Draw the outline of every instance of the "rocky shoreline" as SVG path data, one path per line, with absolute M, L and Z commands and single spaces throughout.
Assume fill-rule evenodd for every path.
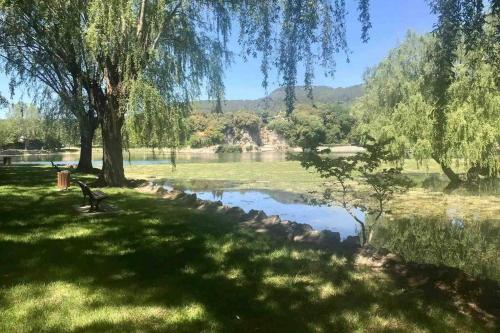
M 405 262 L 400 256 L 383 249 L 378 249 L 368 245 L 361 247 L 357 236 L 350 236 L 342 241 L 339 233 L 326 230 L 321 231 L 315 230 L 309 225 L 285 220 L 276 215 L 267 216 L 263 211 L 251 210 L 247 213 L 239 207 L 232 207 L 224 205 L 219 201 L 200 200 L 195 194 L 189 194 L 179 190 L 166 190 L 163 186 L 147 182 L 135 188 L 140 192 L 157 195 L 176 204 L 206 212 L 222 214 L 245 227 L 253 230 L 258 233 L 268 234 L 272 237 L 282 240 L 306 244 L 310 246 L 331 250 L 338 250 L 353 255 L 353 266 L 369 268 L 374 271 L 383 272 L 396 279 L 406 288 L 412 289 L 417 288 L 431 290 L 444 296 L 455 299 L 458 310 L 473 316 L 482 321 L 491 329 L 497 327 L 495 322 L 500 316 L 500 309 L 494 301 L 500 296 L 500 285 L 495 281 L 471 277 L 458 269 L 449 267 Z
M 197 198 L 196 194 L 189 194 L 179 190 L 167 190 L 163 186 L 155 184 L 151 182 L 148 182 L 137 188 L 138 192 L 155 194 L 174 203 L 206 212 L 223 214 L 245 227 L 256 231 L 257 233 L 268 234 L 275 238 L 296 242 L 309 244 L 330 249 L 342 247 L 352 249 L 357 249 L 360 245 L 359 236 L 349 236 L 345 239 L 341 240 L 340 233 L 327 230 L 318 231 L 313 229 L 310 225 L 281 219 L 278 215 L 274 215 L 268 216 L 264 211 L 251 209 L 248 213 L 239 207 L 233 207 L 225 205 L 220 201 L 214 201 L 204 200 Z

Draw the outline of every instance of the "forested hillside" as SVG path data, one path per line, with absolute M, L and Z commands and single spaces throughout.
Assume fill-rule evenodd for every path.
M 297 104 L 350 104 L 363 94 L 363 85 L 355 85 L 344 88 L 335 88 L 324 86 L 313 86 L 313 100 L 309 99 L 303 86 L 297 86 L 295 92 L 297 100 Z M 270 113 L 275 113 L 286 108 L 285 101 L 285 92 L 284 88 L 278 88 L 270 93 L 267 97 L 254 100 L 228 100 L 223 103 L 222 112 L 233 112 L 241 110 L 266 111 Z M 198 101 L 194 103 L 194 110 L 202 112 L 211 112 L 214 108 L 214 103 L 210 101 L 205 100 L 203 101 Z

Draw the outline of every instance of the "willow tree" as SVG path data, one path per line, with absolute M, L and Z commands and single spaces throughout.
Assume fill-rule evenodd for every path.
M 104 181 L 109 185 L 121 186 L 125 183 L 122 152 L 122 131 L 126 121 L 133 123 L 128 128 L 139 134 L 143 133 L 158 145 L 175 146 L 181 137 L 182 120 L 192 98 L 198 94 L 202 85 L 207 84 L 209 96 L 219 102 L 224 98 L 223 70 L 230 60 L 231 51 L 228 47 L 228 40 L 235 21 L 240 23 L 240 43 L 246 56 L 262 56 L 263 84 L 266 88 L 269 68 L 275 65 L 281 74 L 282 82 L 286 89 L 286 99 L 289 111 L 293 108 L 297 69 L 303 65 L 305 69 L 305 86 L 310 90 L 314 74 L 314 64 L 320 62 L 327 70 L 327 74 L 333 74 L 335 67 L 335 53 L 347 50 L 345 31 L 345 1 L 315 0 L 311 1 L 289 0 L 271 0 L 189 1 L 181 0 L 99 1 L 88 1 L 88 15 L 84 24 L 86 44 L 102 74 L 102 80 L 98 81 L 83 76 L 82 81 L 89 87 L 92 103 L 101 118 L 104 151 L 103 162 Z M 360 19 L 363 24 L 362 38 L 366 40 L 369 27 L 368 0 L 359 0 Z
M 498 34 L 499 0 L 486 1 L 480 0 L 428 0 L 432 12 L 437 15 L 437 21 L 433 35 L 436 40 L 434 47 L 427 50 L 429 59 L 431 59 L 433 69 L 426 78 L 429 94 L 434 102 L 432 114 L 433 125 L 432 154 L 433 158 L 440 164 L 443 171 L 453 183 L 462 181 L 450 164 L 449 153 L 449 146 L 447 142 L 446 133 L 450 100 L 449 89 L 455 78 L 454 66 L 458 59 L 459 51 L 462 45 L 467 53 L 472 50 L 482 47 L 485 53 L 492 53 L 498 41 L 498 35 L 493 38 L 485 38 L 485 22 L 487 15 L 491 16 L 495 25 L 494 34 Z M 490 3 L 490 9 L 485 8 L 486 3 Z M 493 42 L 493 44 L 485 45 L 485 41 Z
M 16 36 L 16 29 L 19 23 L 21 35 L 28 38 L 12 40 L 19 41 L 17 54 L 25 61 L 22 51 L 26 42 L 44 50 L 40 57 L 30 57 L 25 72 L 32 74 L 32 68 L 41 68 L 51 78 L 65 76 L 82 86 L 92 108 L 100 120 L 103 140 L 103 179 L 110 186 L 121 186 L 125 184 L 122 153 L 124 124 L 128 122 L 127 130 L 134 135 L 146 134 L 144 141 L 154 140 L 154 145 L 175 146 L 181 138 L 182 121 L 193 97 L 200 93 L 200 87 L 206 86 L 210 97 L 216 100 L 218 106 L 224 97 L 223 71 L 230 61 L 232 51 L 228 47 L 228 40 L 235 24 L 240 24 L 240 43 L 246 56 L 260 56 L 262 60 L 263 84 L 266 88 L 270 67 L 276 67 L 285 86 L 288 111 L 292 110 L 295 99 L 294 92 L 298 69 L 305 68 L 305 85 L 311 97 L 315 63 L 320 63 L 331 76 L 335 71 L 335 53 L 347 52 L 345 25 L 346 9 L 344 0 L 229 0 L 225 1 L 217 0 L 53 0 L 47 1 L 1 0 L 2 25 L 9 27 L 12 36 Z M 367 41 L 369 26 L 368 0 L 358 0 L 359 18 L 362 24 L 362 40 Z
M 88 102 L 88 95 L 85 91 L 79 76 L 83 72 L 94 74 L 95 68 L 87 54 L 80 23 L 80 19 L 86 5 L 86 1 L 61 1 L 57 0 L 37 1 L 11 1 L 1 0 L 0 5 L 0 58 L 5 70 L 11 76 L 11 88 L 19 85 L 28 86 L 37 95 L 42 98 L 52 99 L 55 94 L 63 104 L 62 110 L 68 111 L 76 117 L 79 123 L 81 148 L 78 166 L 79 170 L 89 172 L 93 171 L 92 162 L 92 146 L 95 129 L 98 125 L 97 114 L 90 106 Z
M 461 180 L 453 168 L 456 164 L 460 164 L 468 170 L 467 175 L 468 180 L 476 179 L 479 174 L 488 177 L 497 176 L 500 170 L 500 161 L 497 151 L 500 144 L 500 94 L 497 85 L 499 74 L 494 65 L 489 60 L 489 51 L 479 45 L 469 51 L 464 41 L 457 48 L 457 56 L 452 67 L 453 77 L 445 93 L 447 102 L 443 107 L 446 117 L 442 124 L 443 137 L 436 136 L 436 108 L 438 104 L 427 79 L 436 71 L 434 59 L 428 58 L 429 50 L 435 50 L 438 42 L 434 36 L 419 36 L 410 32 L 405 41 L 397 48 L 391 51 L 386 59 L 366 74 L 365 94 L 354 107 L 360 119 L 359 132 L 368 133 L 380 139 L 394 138 L 391 144 L 391 150 L 402 158 L 411 156 L 420 162 L 433 158 L 440 166 L 453 183 Z M 484 39 L 494 38 L 492 26 L 487 24 Z M 498 49 L 499 45 L 485 44 Z

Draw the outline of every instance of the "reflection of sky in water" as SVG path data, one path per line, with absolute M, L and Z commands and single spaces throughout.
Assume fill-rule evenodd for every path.
M 210 191 L 195 192 L 200 199 L 216 201 L 220 200 L 226 205 L 240 207 L 247 212 L 252 209 L 262 210 L 268 215 L 279 215 L 282 220 L 288 220 L 311 225 L 314 229 L 321 230 L 326 229 L 339 232 L 342 238 L 352 235 L 356 235 L 358 230 L 358 225 L 350 215 L 341 207 L 313 206 L 302 203 L 283 203 L 273 198 L 270 194 L 259 191 L 252 190 L 250 191 L 217 191 L 217 193 Z M 357 211 L 358 218 L 364 220 L 364 215 L 361 211 Z

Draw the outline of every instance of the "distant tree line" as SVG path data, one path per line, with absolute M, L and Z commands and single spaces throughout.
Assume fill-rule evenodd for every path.
M 356 123 L 355 119 L 351 114 L 350 107 L 342 104 L 336 104 L 332 105 L 324 105 L 313 107 L 301 105 L 297 105 L 291 116 L 287 116 L 280 114 L 269 122 L 269 129 L 273 130 L 285 137 L 290 145 L 299 147 L 310 150 L 315 150 L 318 146 L 352 142 L 354 138 L 351 133 Z
M 0 149 L 35 149 L 56 150 L 70 146 L 76 146 L 80 144 L 80 139 L 77 119 L 68 115 L 63 116 L 55 114 L 45 114 L 41 112 L 39 108 L 32 104 L 27 104 L 22 102 L 18 102 L 9 106 L 5 119 L 0 119 Z

